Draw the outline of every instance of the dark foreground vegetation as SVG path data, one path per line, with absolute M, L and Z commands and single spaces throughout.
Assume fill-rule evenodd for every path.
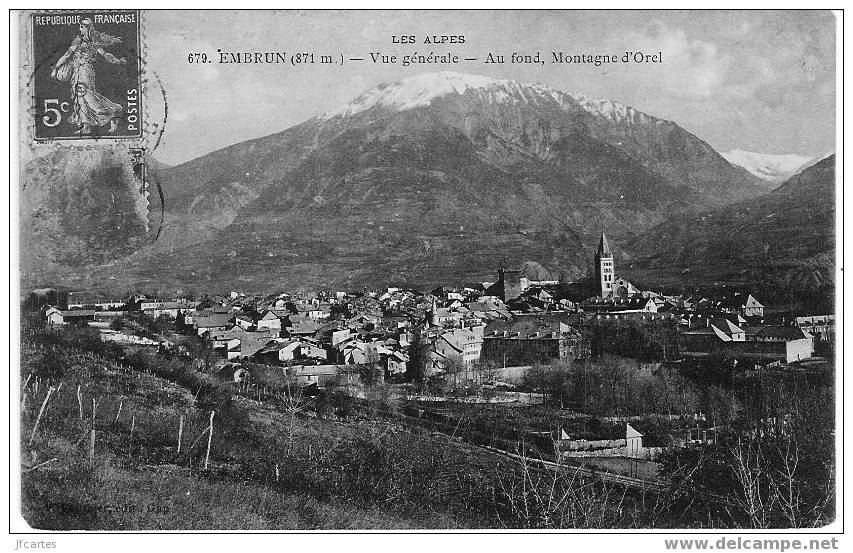
M 28 327 L 23 336 L 21 398 L 22 497 L 23 515 L 33 527 L 48 529 L 178 529 L 491 528 L 780 527 L 824 525 L 832 520 L 834 504 L 832 394 L 827 389 L 793 383 L 787 388 L 764 389 L 764 405 L 796 396 L 794 415 L 759 428 L 742 430 L 714 446 L 671 450 L 662 462 L 670 487 L 666 493 L 644 492 L 599 481 L 567 467 L 555 472 L 532 461 L 520 462 L 452 436 L 411 424 L 388 407 L 389 398 L 375 394 L 376 409 L 356 409 L 340 395 L 309 398 L 292 389 L 270 389 L 259 396 L 235 384 L 219 384 L 195 369 L 191 356 L 128 350 L 102 342 L 89 328 L 52 331 Z

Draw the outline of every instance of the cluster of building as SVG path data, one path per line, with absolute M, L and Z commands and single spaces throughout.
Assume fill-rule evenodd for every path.
M 796 324 L 766 324 L 765 307 L 755 296 L 747 292 L 737 291 L 725 294 L 717 298 L 685 296 L 669 296 L 641 291 L 626 280 L 616 275 L 613 254 L 603 233 L 596 256 L 596 279 L 601 292 L 599 296 L 591 298 L 580 304 L 586 310 L 607 312 L 606 316 L 620 314 L 644 320 L 649 316 L 668 316 L 677 324 L 677 348 L 681 357 L 704 357 L 717 354 L 763 362 L 797 362 L 813 357 L 815 339 L 829 341 L 834 336 L 834 316 L 828 315 L 796 318 Z M 633 309 L 613 311 L 613 305 L 628 306 Z
M 500 268 L 497 281 L 477 287 L 440 287 L 428 293 L 392 287 L 384 290 L 360 293 L 325 292 L 314 295 L 251 296 L 235 293 L 225 296 L 206 296 L 197 301 L 180 298 L 165 300 L 136 296 L 128 298 L 107 298 L 69 292 L 64 311 L 52 306 L 44 311 L 48 324 L 57 325 L 108 318 L 131 310 L 178 321 L 180 328 L 204 338 L 218 357 L 225 361 L 288 366 L 310 382 L 350 377 L 352 367 L 377 367 L 385 378 L 406 372 L 415 346 L 425 376 L 485 366 L 500 367 L 527 365 L 557 359 L 583 359 L 591 355 L 587 328 L 609 322 L 632 321 L 642 324 L 665 323 L 677 329 L 677 349 L 681 356 L 701 357 L 717 353 L 791 362 L 811 357 L 815 338 L 827 340 L 833 336 L 834 322 L 831 314 L 798 318 L 795 325 L 765 325 L 764 306 L 750 293 L 734 293 L 721 298 L 673 296 L 642 290 L 617 274 L 613 253 L 603 232 L 595 256 L 595 278 L 567 285 L 556 281 L 530 281 L 519 270 Z
M 213 349 L 224 359 L 288 366 L 296 370 L 295 374 L 318 374 L 318 383 L 337 375 L 345 378 L 348 366 L 368 366 L 380 368 L 383 379 L 406 373 L 413 347 L 419 347 L 420 372 L 427 377 L 450 372 L 468 371 L 488 363 L 498 363 L 515 362 L 520 358 L 539 360 L 570 356 L 585 356 L 589 350 L 583 348 L 581 333 L 568 325 L 530 318 L 521 323 L 522 314 L 510 311 L 503 299 L 472 288 L 438 288 L 428 293 L 391 287 L 381 291 L 352 295 L 340 292 L 300 298 L 285 293 L 273 298 L 247 298 L 238 294 L 228 298 L 209 298 L 218 304 L 207 308 L 196 307 L 182 315 L 185 324 L 191 325 L 197 334 L 208 339 Z M 522 351 L 535 352 L 532 356 L 514 354 Z

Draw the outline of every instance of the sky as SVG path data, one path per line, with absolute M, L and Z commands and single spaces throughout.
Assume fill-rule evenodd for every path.
M 147 67 L 157 75 L 167 96 L 168 124 L 155 158 L 175 165 L 234 143 L 275 133 L 348 102 L 370 87 L 425 72 L 450 71 L 545 84 L 564 91 L 618 101 L 660 118 L 673 120 L 721 152 L 736 149 L 774 154 L 821 155 L 835 151 L 836 20 L 830 12 L 790 11 L 155 11 L 143 13 Z M 322 65 L 188 63 L 189 53 L 204 52 L 217 61 L 217 48 L 227 52 L 309 52 L 345 58 L 344 64 Z M 534 55 L 538 50 L 547 61 L 553 51 L 569 54 L 622 54 L 626 51 L 662 54 L 662 64 L 512 64 L 508 58 L 514 52 Z M 476 62 L 433 66 L 370 63 L 370 52 L 399 55 L 431 52 L 478 58 Z M 465 44 L 422 44 L 426 35 L 464 35 Z M 416 35 L 416 44 L 392 44 L 392 35 Z M 506 64 L 484 64 L 489 52 L 507 56 Z M 161 118 L 162 107 L 150 99 L 152 119 Z M 348 57 L 364 57 L 365 62 L 350 62 Z

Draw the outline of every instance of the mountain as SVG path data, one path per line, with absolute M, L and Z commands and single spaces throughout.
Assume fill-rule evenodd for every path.
M 498 265 L 538 261 L 551 275 L 578 276 L 586 271 L 599 231 L 606 226 L 610 235 L 623 242 L 675 213 L 690 213 L 762 194 L 773 186 L 728 162 L 704 142 L 677 125 L 615 102 L 566 93 L 547 86 L 444 72 L 420 75 L 372 88 L 349 103 L 276 134 L 233 145 L 174 167 L 152 167 L 150 178 L 164 195 L 151 194 L 151 214 L 162 214 L 162 225 L 156 220 L 156 238 L 130 255 L 87 267 L 92 281 L 120 286 L 175 286 L 201 290 L 236 288 L 247 290 L 327 286 L 354 287 L 393 284 L 424 286 L 489 279 Z
M 149 168 L 158 171 L 164 171 L 172 167 L 172 165 L 166 163 L 154 157 L 148 157 L 148 164 Z
M 792 154 L 785 154 L 781 155 L 757 153 L 735 149 L 728 152 L 721 153 L 721 156 L 734 165 L 744 168 L 755 176 L 773 183 L 780 184 L 799 172 L 819 158 L 808 157 Z
M 704 284 L 747 286 L 763 292 L 766 297 L 787 297 L 791 293 L 829 297 L 834 284 L 835 256 L 835 156 L 832 155 L 805 169 L 768 194 L 697 214 L 675 216 L 651 229 L 627 245 L 635 258 L 625 272 L 640 280 L 666 282 L 673 286 L 686 286 Z
M 124 258 L 143 248 L 149 241 L 149 223 L 145 198 L 140 189 L 140 182 L 133 172 L 126 149 L 57 149 L 22 166 L 19 176 L 19 225 L 21 250 L 20 267 L 23 284 L 35 286 L 41 283 L 85 287 L 93 284 L 88 278 L 90 269 Z

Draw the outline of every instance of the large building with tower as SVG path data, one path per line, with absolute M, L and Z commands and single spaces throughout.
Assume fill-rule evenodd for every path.
M 595 281 L 598 287 L 598 293 L 600 297 L 608 297 L 613 295 L 615 271 L 613 255 L 606 237 L 604 233 L 602 233 L 597 251 L 595 255 Z
M 623 277 L 618 276 L 615 272 L 615 265 L 613 253 L 605 234 L 602 232 L 598 248 L 595 257 L 595 275 L 594 280 L 595 292 L 598 297 L 606 298 L 613 297 L 627 298 L 639 295 L 641 295 L 641 291 Z
M 515 269 L 508 269 L 501 267 L 498 272 L 499 276 L 498 282 L 493 285 L 488 292 L 499 297 L 504 301 L 509 301 L 518 298 L 524 291 L 521 278 L 521 270 Z

